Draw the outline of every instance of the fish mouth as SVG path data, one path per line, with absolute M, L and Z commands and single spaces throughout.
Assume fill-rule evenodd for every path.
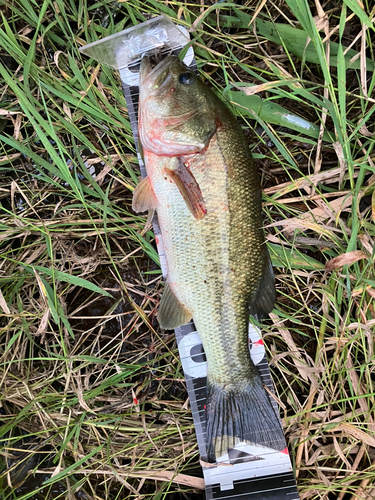
M 172 74 L 170 68 L 179 57 L 170 55 L 156 64 L 149 56 L 143 56 L 140 69 L 140 86 L 146 86 L 150 90 L 155 91 L 155 93 L 161 93 L 172 77 Z

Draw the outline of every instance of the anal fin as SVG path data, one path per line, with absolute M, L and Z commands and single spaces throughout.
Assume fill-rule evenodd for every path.
M 158 321 L 161 327 L 162 328 L 168 330 L 174 329 L 187 323 L 191 320 L 192 314 L 188 311 L 185 308 L 179 301 L 171 289 L 168 283 L 165 286 L 164 292 L 161 301 L 158 314 Z
M 135 212 L 144 212 L 148 210 L 157 208 L 158 202 L 152 187 L 151 182 L 148 176 L 144 177 L 136 187 L 133 192 L 132 207 Z

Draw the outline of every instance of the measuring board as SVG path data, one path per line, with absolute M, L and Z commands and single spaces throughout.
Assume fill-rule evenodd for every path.
M 236 447 L 218 459 L 218 465 L 212 464 L 203 467 L 206 500 L 228 500 L 232 499 L 249 500 L 298 500 L 299 498 L 287 446 L 282 451 L 240 442 Z M 121 78 L 136 146 L 138 159 L 142 176 L 146 177 L 146 169 L 138 149 L 138 115 L 139 83 L 138 72 L 142 55 L 158 49 L 161 54 L 172 53 L 178 54 L 189 41 L 188 33 L 184 28 L 174 25 L 167 17 L 161 16 L 82 48 L 81 52 L 118 70 Z M 206 457 L 206 440 L 205 433 L 206 417 L 205 413 L 207 370 L 207 365 L 202 344 L 193 322 L 175 329 L 176 337 L 185 377 L 201 457 Z M 249 345 L 251 357 L 258 370 L 264 385 L 273 393 L 274 389 L 267 361 L 263 342 L 259 329 L 250 323 L 249 328 Z M 153 221 L 153 225 L 162 271 L 165 278 L 167 270 L 162 238 L 156 216 Z M 185 64 L 192 70 L 196 70 L 193 48 L 189 47 L 184 60 Z M 278 411 L 276 401 L 271 399 L 277 415 Z

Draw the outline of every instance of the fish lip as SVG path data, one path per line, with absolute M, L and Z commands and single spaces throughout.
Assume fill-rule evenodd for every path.
M 153 82 L 178 59 L 177 56 L 172 55 L 168 56 L 157 64 L 154 68 L 151 68 L 150 60 L 149 56 L 144 55 L 141 62 L 140 73 L 140 86 L 144 87 L 147 86 L 149 90 L 153 91 L 153 93 L 158 94 L 162 92 L 167 84 L 170 80 L 172 76 L 171 74 L 168 74 L 164 80 L 156 89 L 152 87 L 152 82 Z

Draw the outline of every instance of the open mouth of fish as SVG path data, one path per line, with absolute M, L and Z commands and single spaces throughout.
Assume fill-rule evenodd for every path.
M 163 60 L 163 56 L 160 50 L 159 51 L 155 51 L 155 54 L 147 56 L 149 60 L 149 62 L 151 69 L 153 69 Z
M 165 58 L 160 60 L 160 55 L 156 55 L 154 56 L 143 56 L 140 69 L 140 85 L 145 85 L 155 91 L 160 92 L 163 90 L 172 77 L 172 73 L 170 71 L 170 66 L 175 62 L 176 58 L 175 56 L 168 56 Z

